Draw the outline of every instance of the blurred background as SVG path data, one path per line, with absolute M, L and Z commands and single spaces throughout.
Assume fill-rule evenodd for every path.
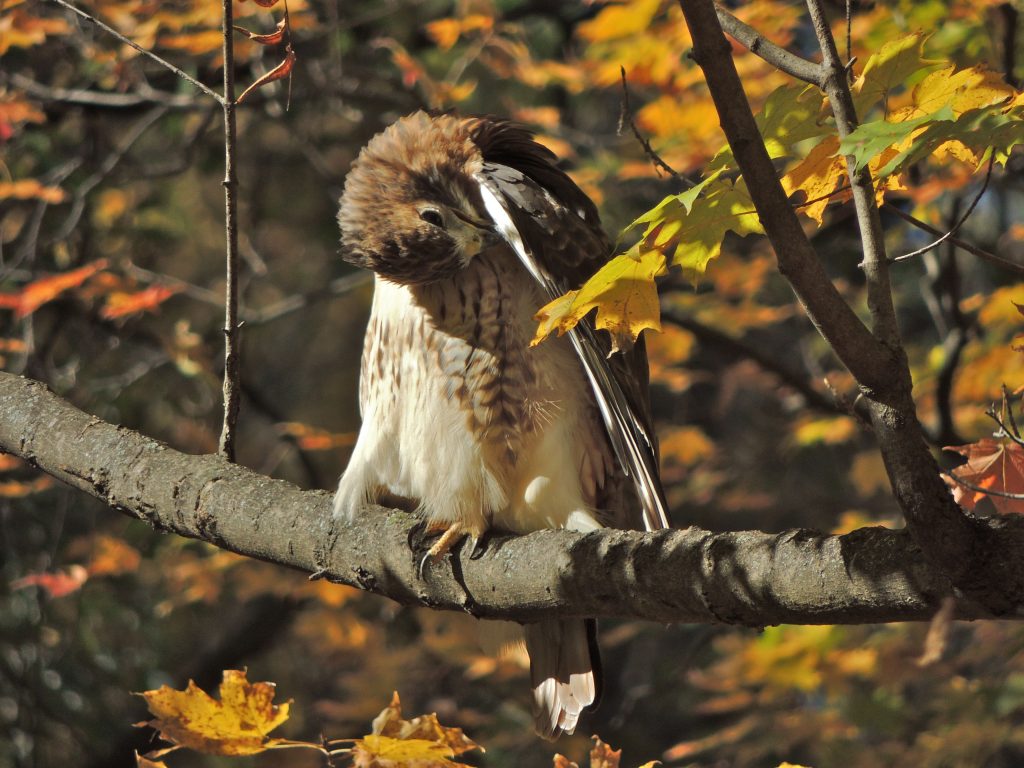
M 295 700 L 284 737 L 360 737 L 397 689 L 407 716 L 432 711 L 488 748 L 486 755 L 460 758 L 484 766 L 544 766 L 556 751 L 584 764 L 592 732 L 624 752 L 623 765 L 773 766 L 784 760 L 815 766 L 1018 766 L 1024 763 L 1024 629 L 997 622 L 955 625 L 937 658 L 923 659 L 927 626 L 733 628 L 604 622 L 601 630 L 607 680 L 603 706 L 570 737 L 550 746 L 532 735 L 527 672 L 515 659 L 497 661 L 479 652 L 467 617 L 408 608 L 153 531 L 0 455 L 0 767 L 128 766 L 153 743 L 143 702 L 131 692 L 195 681 L 212 691 L 226 668 L 248 668 L 249 679 L 276 681 L 279 699 Z M 365 141 L 399 116 L 424 107 L 511 116 L 531 126 L 599 206 L 611 235 L 700 173 L 724 143 L 677 5 L 659 0 L 580 3 L 522 0 L 288 0 L 292 75 L 253 91 L 237 112 L 243 387 L 238 462 L 305 488 L 334 488 L 358 430 L 356 379 L 372 284 L 339 258 L 336 207 L 349 165 Z M 38 378 L 80 408 L 193 453 L 215 452 L 220 427 L 223 261 L 223 132 L 219 105 L 169 72 L 51 1 L 0 0 L 0 357 L 6 370 Z M 728 530 L 811 527 L 826 531 L 901 524 L 872 437 L 848 414 L 855 387 L 794 300 L 764 239 L 728 237 L 722 254 L 694 284 L 677 269 L 661 280 L 664 332 L 648 334 L 663 470 L 676 525 Z M 922 421 L 936 450 L 992 434 L 985 408 L 1024 383 L 1024 357 L 1012 347 L 1024 294 L 1019 271 L 1002 269 L 947 245 L 892 270 Z M 1011 2 L 855 2 L 849 38 L 860 63 L 894 37 L 923 30 L 930 57 L 964 66 L 981 62 L 1019 87 L 1019 6 Z M 215 88 L 221 77 L 220 7 L 214 0 L 83 0 L 78 6 Z M 978 194 L 985 173 L 960 163 L 916 165 L 886 200 L 945 231 Z M 1024 260 L 1020 155 L 996 172 L 960 237 L 1007 259 Z M 837 284 L 859 311 L 863 306 L 859 243 L 851 206 L 840 197 L 809 230 Z M 775 42 L 814 56 L 803 4 L 760 0 L 733 9 Z M 259 45 L 238 34 L 236 70 L 240 91 L 284 60 L 284 45 Z M 737 65 L 755 109 L 788 78 L 737 48 Z M 272 32 L 285 7 L 239 2 L 236 22 L 255 33 Z M 932 239 L 889 212 L 884 218 L 891 253 L 913 250 Z M 293 750 L 233 760 L 259 766 L 320 766 L 317 755 Z M 182 752 L 166 758 L 171 766 L 221 766 L 230 760 Z M 656 168 L 633 132 L 634 126 L 678 177 Z M 836 34 L 845 48 L 844 7 L 835 3 Z

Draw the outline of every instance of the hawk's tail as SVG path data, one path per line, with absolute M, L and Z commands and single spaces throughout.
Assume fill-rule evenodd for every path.
M 535 728 L 539 736 L 549 740 L 557 739 L 562 733 L 573 734 L 582 711 L 595 707 L 600 697 L 601 677 L 600 659 L 596 639 L 596 621 L 573 619 L 569 620 L 548 620 L 524 626 L 526 646 L 531 662 L 531 681 L 534 693 Z

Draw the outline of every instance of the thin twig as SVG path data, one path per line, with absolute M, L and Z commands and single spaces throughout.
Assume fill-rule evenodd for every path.
M 239 266 L 236 197 L 238 184 L 234 164 L 236 134 L 235 93 L 233 71 L 233 0 L 223 0 L 223 27 L 224 95 L 222 102 L 224 114 L 225 142 L 225 176 L 223 181 L 225 193 L 226 267 L 225 304 L 225 357 L 223 387 L 224 410 L 219 452 L 230 461 L 235 460 L 235 432 L 240 400 L 239 372 L 238 275 Z
M 719 21 L 723 30 L 751 52 L 778 69 L 802 81 L 824 88 L 828 72 L 820 65 L 792 53 L 770 41 L 755 29 L 733 15 L 723 7 L 716 4 L 716 10 Z
M 270 322 L 307 307 L 319 300 L 341 296 L 370 283 L 373 278 L 369 272 L 361 271 L 333 280 L 325 289 L 287 297 L 254 312 L 245 312 L 244 317 L 247 325 L 260 325 Z
M 994 410 L 991 409 L 985 412 L 1000 428 L 1001 432 L 1013 442 L 1022 447 L 1024 447 L 1024 439 L 1010 430 L 1005 423 Z
M 664 161 L 638 129 L 631 110 L 629 93 L 625 68 L 620 65 L 620 70 L 623 95 L 617 134 L 621 135 L 623 127 L 627 122 L 635 137 L 639 141 L 648 157 L 659 173 L 663 169 L 673 178 L 681 181 L 689 187 L 693 187 L 694 183 L 682 176 Z
M 886 259 L 884 237 L 871 174 L 867 167 L 857 169 L 856 159 L 848 155 L 846 160 L 863 248 L 862 268 L 866 278 L 867 300 L 872 319 L 872 331 L 881 342 L 894 351 L 901 347 Z M 847 71 L 839 56 L 822 0 L 806 0 L 811 19 L 823 58 L 823 66 L 828 73 L 824 88 L 836 119 L 837 132 L 840 138 L 846 138 L 857 127 L 858 121 L 849 84 Z
M 950 230 L 931 243 L 914 251 L 889 259 L 890 263 L 904 261 L 924 254 L 955 236 L 965 224 L 987 189 L 992 175 L 994 157 L 990 157 L 986 174 L 981 188 L 965 212 L 956 222 Z
M 1005 383 L 1001 386 L 1003 398 L 1003 402 L 1005 406 L 1008 420 L 1012 430 L 1012 434 L 1016 437 L 1020 437 L 1020 433 L 1012 411 L 1012 397 Z
M 1008 270 L 1020 276 L 1024 276 L 1024 265 L 1017 264 L 954 236 L 947 239 L 949 243 L 967 252 L 1004 269 Z M 895 214 L 900 218 L 918 228 L 935 236 L 943 235 L 942 231 L 903 211 L 893 203 L 884 203 L 884 209 Z
M 1011 493 L 982 487 L 969 482 L 960 478 L 955 475 L 950 475 L 957 485 L 961 485 L 970 490 L 992 496 L 1003 498 L 1018 500 L 1024 500 L 1024 493 Z
M 88 22 L 94 24 L 124 43 L 166 68 L 195 87 L 217 100 L 221 104 L 225 104 L 225 98 L 212 89 L 169 62 L 139 45 L 118 31 L 86 12 L 63 0 L 51 0 L 76 14 Z
M 127 93 L 111 93 L 81 88 L 61 88 L 46 85 L 14 72 L 0 77 L 0 81 L 11 85 L 42 101 L 114 109 L 130 109 L 153 104 L 176 110 L 191 110 L 201 108 L 208 103 L 188 95 L 176 94 L 154 89 L 142 83 L 135 91 Z

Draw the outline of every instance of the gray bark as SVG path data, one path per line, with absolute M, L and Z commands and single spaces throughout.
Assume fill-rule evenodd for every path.
M 554 616 L 624 617 L 664 622 L 723 623 L 757 626 L 780 623 L 865 623 L 930 619 L 946 595 L 957 595 L 960 618 L 985 618 L 994 614 L 980 602 L 958 595 L 946 577 L 931 567 L 906 532 L 869 527 L 840 537 L 810 531 L 713 533 L 694 528 L 646 533 L 612 530 L 594 532 L 544 531 L 522 536 L 494 537 L 482 557 L 473 560 L 456 552 L 428 568 L 422 580 L 408 542 L 417 518 L 402 512 L 375 507 L 357 510 L 353 525 L 331 520 L 329 492 L 305 491 L 210 455 L 186 455 L 143 435 L 83 413 L 35 381 L 0 372 L 0 448 L 21 457 L 65 483 L 97 497 L 112 508 L 146 521 L 156 529 L 208 542 L 234 552 L 291 567 L 384 596 L 403 604 L 469 612 L 475 616 L 527 622 Z M 1024 528 L 1015 520 L 976 521 L 990 543 L 990 558 L 1019 581 L 1024 570 Z M 1019 600 L 1003 614 L 1017 616 L 1021 607 Z

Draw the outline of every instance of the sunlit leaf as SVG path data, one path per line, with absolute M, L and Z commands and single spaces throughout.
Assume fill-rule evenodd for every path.
M 922 58 L 922 48 L 925 37 L 916 33 L 886 43 L 868 59 L 861 74 L 854 83 L 853 87 L 855 107 L 858 115 L 863 118 L 873 106 L 886 99 L 893 89 L 906 86 L 908 79 L 911 75 L 935 64 Z
M 160 738 L 183 747 L 210 754 L 229 755 L 257 754 L 279 743 L 281 739 L 269 739 L 268 734 L 287 720 L 290 702 L 274 705 L 275 685 L 267 682 L 249 683 L 243 670 L 225 670 L 220 688 L 220 701 L 214 700 L 190 680 L 186 690 L 178 691 L 166 686 L 141 693 L 155 719 L 144 723 L 159 731 Z
M 799 210 L 820 225 L 823 221 L 824 212 L 831 200 L 830 196 L 846 179 L 846 161 L 839 153 L 839 138 L 831 134 L 817 144 L 803 159 L 787 171 L 780 181 L 788 196 L 800 191 L 804 193 L 803 200 L 806 204 L 800 206 Z
M 461 729 L 442 727 L 434 714 L 421 716 L 408 721 L 402 718 L 401 705 L 396 691 L 389 705 L 374 719 L 372 733 L 355 741 L 352 754 L 354 766 L 362 768 L 466 768 L 460 763 L 455 762 L 451 759 L 468 751 L 477 750 L 483 751 L 481 747 L 464 735 Z
M 535 317 L 540 325 L 530 346 L 535 346 L 556 329 L 560 336 L 573 327 L 593 309 L 597 309 L 596 328 L 610 331 L 613 341 L 613 350 L 628 349 L 645 328 L 660 329 L 660 313 L 655 278 L 664 272 L 664 255 L 658 250 L 640 251 L 638 258 L 627 255 L 615 256 L 577 291 L 571 291 L 540 309 Z
M 998 512 L 1005 514 L 1024 514 L 1024 499 L 1009 498 L 994 494 L 1011 494 L 1024 495 L 1024 449 L 1014 441 L 985 438 L 975 443 L 961 446 L 948 446 L 944 449 L 952 451 L 968 458 L 966 464 L 954 468 L 946 477 L 953 490 L 953 495 L 957 503 L 969 510 L 973 510 L 981 499 L 989 499 Z

